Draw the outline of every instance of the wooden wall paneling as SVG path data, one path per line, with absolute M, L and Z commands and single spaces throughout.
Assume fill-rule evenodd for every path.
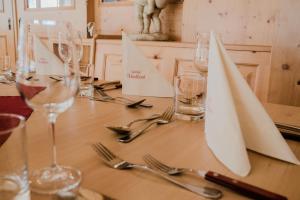
M 0 57 L 1 57 L 8 54 L 7 43 L 7 39 L 6 35 L 0 35 Z
M 276 40 L 274 42 L 273 47 L 272 70 L 270 91 L 269 96 L 269 100 L 272 102 L 291 105 L 300 106 L 300 85 L 297 84 L 300 80 L 300 11 L 300 1 L 296 0 L 279 0 L 280 11 L 280 15 L 278 19 Z
M 255 93 L 262 102 L 267 102 L 267 94 L 268 94 L 270 71 L 271 48 L 266 46 L 253 46 L 229 45 L 225 47 L 234 61 L 239 67 L 241 72 Z M 189 43 L 167 42 L 134 42 L 143 53 L 157 68 L 168 81 L 172 83 L 175 76 L 181 73 L 185 70 L 189 70 L 196 71 L 193 66 L 193 61 L 194 44 Z M 121 41 L 115 40 L 97 40 L 96 45 L 97 52 L 95 68 L 96 76 L 101 79 L 110 80 L 122 80 L 122 52 Z
M 195 41 L 195 31 L 204 32 L 208 32 L 213 30 L 221 34 L 224 42 L 230 44 L 248 44 L 271 45 L 273 40 L 274 22 L 277 12 L 276 0 L 250 0 L 246 1 L 234 0 L 224 0 L 220 1 L 204 0 L 189 0 L 184 2 L 183 10 L 182 39 L 183 42 L 190 42 Z

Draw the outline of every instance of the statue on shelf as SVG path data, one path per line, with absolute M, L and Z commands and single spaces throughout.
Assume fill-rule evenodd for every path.
M 161 41 L 165 41 L 169 39 L 168 35 L 162 33 L 161 26 L 161 21 L 159 17 L 161 10 L 165 8 L 168 4 L 179 0 L 135 0 L 135 4 L 137 13 L 137 17 L 139 26 L 139 34 L 130 35 L 131 40 L 148 40 L 153 41 L 157 40 Z M 150 33 L 150 29 L 151 23 L 153 26 L 153 33 Z

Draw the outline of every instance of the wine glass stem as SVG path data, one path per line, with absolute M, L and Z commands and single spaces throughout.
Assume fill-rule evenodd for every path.
M 48 119 L 50 126 L 50 131 L 52 139 L 52 167 L 57 167 L 57 159 L 56 142 L 55 128 L 56 116 L 57 118 L 56 114 L 50 113 L 48 117 Z

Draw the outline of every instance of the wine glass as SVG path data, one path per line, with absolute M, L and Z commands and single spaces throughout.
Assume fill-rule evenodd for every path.
M 81 60 L 83 56 L 83 46 L 82 35 L 81 31 L 75 31 L 73 35 L 73 38 L 75 38 L 75 56 L 78 63 L 80 63 Z
M 35 192 L 46 194 L 51 194 L 72 189 L 77 187 L 81 180 L 81 172 L 71 167 L 62 166 L 57 164 L 55 125 L 56 120 L 59 114 L 71 107 L 78 92 L 79 88 L 80 79 L 78 63 L 76 62 L 75 54 L 74 40 L 72 37 L 72 28 L 69 23 L 47 20 L 36 20 L 28 22 L 23 22 L 20 27 L 18 51 L 17 73 L 16 77 L 17 89 L 28 105 L 34 109 L 42 110 L 47 114 L 52 140 L 52 162 L 51 166 L 36 170 L 31 175 L 31 189 Z M 53 44 L 58 40 L 59 42 L 59 56 L 64 60 L 64 64 L 55 53 Z
M 207 76 L 208 68 L 208 61 L 209 37 L 209 33 L 203 32 L 197 32 L 196 37 L 196 47 L 194 57 L 194 65 L 197 70 L 204 76 Z

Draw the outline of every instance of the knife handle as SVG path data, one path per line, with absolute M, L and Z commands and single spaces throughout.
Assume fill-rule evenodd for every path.
M 245 196 L 258 200 L 286 200 L 288 199 L 284 196 L 268 191 L 263 189 L 231 178 L 217 173 L 212 171 L 208 171 L 205 175 L 205 179 L 207 180 L 226 187 L 239 193 Z

